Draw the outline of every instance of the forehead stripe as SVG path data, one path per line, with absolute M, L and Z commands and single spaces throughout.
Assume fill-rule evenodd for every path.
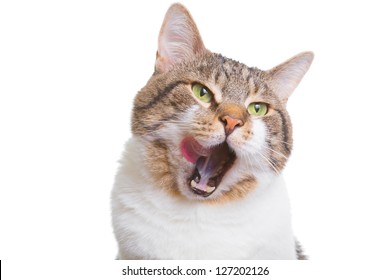
M 167 96 L 172 90 L 178 86 L 186 83 L 182 81 L 177 81 L 169 84 L 162 89 L 160 89 L 158 90 L 158 94 L 151 100 L 146 104 L 142 106 L 139 106 L 134 109 L 138 110 L 145 110 L 150 108 L 157 104 L 162 98 Z

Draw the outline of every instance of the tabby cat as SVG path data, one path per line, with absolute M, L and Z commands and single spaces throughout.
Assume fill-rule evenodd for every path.
M 189 12 L 180 4 L 174 4 L 168 9 L 159 34 L 157 54 L 154 73 L 146 85 L 135 97 L 131 126 L 133 137 L 127 142 L 112 192 L 112 218 L 114 231 L 119 247 L 118 259 L 300 259 L 304 258 L 292 232 L 288 197 L 281 173 L 292 150 L 292 131 L 290 119 L 286 109 L 286 102 L 308 69 L 313 59 L 312 52 L 304 52 L 265 72 L 209 51 L 205 48 L 197 28 Z

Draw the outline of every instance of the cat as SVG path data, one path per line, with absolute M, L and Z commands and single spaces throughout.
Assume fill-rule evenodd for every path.
M 115 181 L 111 199 L 113 229 L 119 248 L 118 259 L 301 259 L 305 258 L 292 232 L 289 201 L 281 173 L 291 152 L 292 146 L 292 127 L 286 108 L 286 102 L 309 68 L 313 59 L 313 52 L 303 52 L 266 72 L 206 50 L 193 18 L 182 4 L 173 4 L 167 11 L 159 34 L 155 70 L 151 78 L 135 97 L 131 125 L 132 137 L 126 144 Z

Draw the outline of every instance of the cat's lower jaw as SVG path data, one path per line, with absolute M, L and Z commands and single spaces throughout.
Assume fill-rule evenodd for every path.
M 262 181 L 256 188 L 243 198 L 222 203 L 210 203 L 178 198 L 150 183 L 146 180 L 148 173 L 143 171 L 142 160 L 139 156 L 140 143 L 133 139 L 127 143 L 125 155 L 121 162 L 112 194 L 112 219 L 115 233 L 119 247 L 119 259 L 296 259 L 295 243 L 291 227 L 289 203 L 283 179 L 279 176 L 270 176 Z

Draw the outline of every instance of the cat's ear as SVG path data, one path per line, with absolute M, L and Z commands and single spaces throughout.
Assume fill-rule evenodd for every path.
M 311 52 L 304 52 L 295 56 L 283 63 L 267 71 L 271 87 L 277 95 L 278 94 L 282 101 L 286 103 L 289 97 L 298 85 L 310 66 L 315 55 Z
M 192 57 L 196 54 L 206 51 L 196 25 L 189 12 L 182 4 L 173 4 L 168 10 L 166 14 L 159 34 L 158 43 L 158 49 L 156 59 L 155 70 L 158 72 L 167 72 L 176 64 L 187 59 Z

